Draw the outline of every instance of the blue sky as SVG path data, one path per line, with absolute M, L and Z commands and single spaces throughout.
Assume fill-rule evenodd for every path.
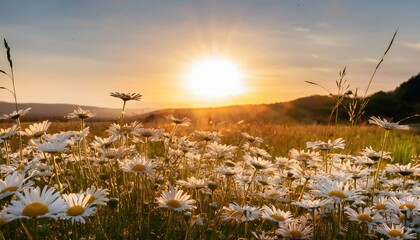
M 137 108 L 154 108 L 282 102 L 314 94 L 326 94 L 323 90 L 303 81 L 317 82 L 334 92 L 339 71 L 347 67 L 347 77 L 351 88 L 364 92 L 373 70 L 386 48 L 395 30 L 399 29 L 396 40 L 374 80 L 370 92 L 392 90 L 410 77 L 419 73 L 420 47 L 420 1 L 412 1 L 231 1 L 122 1 L 3 1 L 0 11 L 0 33 L 11 45 L 19 102 L 69 103 L 109 107 L 120 107 L 120 102 L 108 95 L 113 91 L 142 93 L 143 100 L 130 106 Z M 198 99 L 184 87 L 183 73 L 194 60 L 209 54 L 220 54 L 235 60 L 246 75 L 247 92 L 241 96 L 209 102 Z M 2 47 L 0 58 L 0 69 L 8 70 L 5 52 Z M 0 91 L 0 101 L 13 101 L 9 93 Z M 0 86 L 10 87 L 8 78 L 0 77 Z

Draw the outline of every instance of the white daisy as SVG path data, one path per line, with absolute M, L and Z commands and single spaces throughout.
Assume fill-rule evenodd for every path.
M 85 218 L 94 215 L 96 211 L 96 207 L 90 205 L 89 202 L 91 198 L 91 194 L 79 193 L 71 193 L 69 194 L 65 194 L 62 196 L 66 207 L 64 212 L 65 213 L 60 216 L 60 218 L 65 219 L 71 219 L 71 223 L 78 222 L 85 223 Z
M 142 156 L 140 157 L 136 156 L 138 157 L 134 157 L 134 159 L 125 159 L 121 164 L 121 170 L 125 172 L 132 172 L 140 174 L 144 174 L 150 176 L 154 175 L 154 168 L 159 164 L 149 159 L 146 160 L 146 158 Z
M 167 208 L 176 211 L 180 212 L 180 211 L 193 209 L 197 208 L 193 205 L 197 202 L 195 200 L 191 199 L 190 200 L 191 196 L 186 193 L 185 194 L 183 190 L 178 190 L 178 188 L 177 187 L 169 186 L 169 190 L 167 191 L 162 191 L 161 196 L 157 198 L 159 205 L 158 207 Z
M 30 187 L 33 183 L 34 182 L 29 182 L 26 184 L 23 183 L 29 179 L 30 178 L 25 178 L 25 173 L 21 173 L 17 171 L 15 172 L 14 172 L 10 175 L 6 176 L 5 180 L 0 180 L 0 199 L 2 199 L 6 197 L 14 194 L 17 192 L 21 191 L 26 187 Z
M 7 211 L 6 218 L 10 221 L 17 219 L 24 218 L 28 219 L 31 218 L 46 218 L 44 217 L 53 218 L 57 218 L 66 208 L 65 204 L 64 204 L 59 192 L 55 192 L 56 189 L 45 186 L 42 190 L 38 187 L 34 188 L 30 188 L 24 189 L 23 193 L 18 192 L 14 195 L 17 196 L 18 200 L 12 200 L 10 205 L 6 207 Z
M 378 117 L 371 116 L 369 120 L 369 123 L 376 125 L 385 129 L 386 130 L 408 130 L 411 128 L 407 125 L 399 125 L 399 124 L 397 121 L 396 123 L 388 121 L 388 120 L 384 118 L 382 119 Z

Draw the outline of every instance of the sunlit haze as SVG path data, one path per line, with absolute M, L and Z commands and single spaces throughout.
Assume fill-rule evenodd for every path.
M 235 63 L 228 59 L 223 57 L 209 57 L 207 58 L 199 59 L 190 66 L 186 73 L 185 77 L 187 82 L 187 86 L 198 98 L 213 99 L 228 98 L 232 96 L 239 95 L 244 93 L 244 75 L 239 67 Z
M 419 15 L 420 1 L 291 1 L 253 1 L 247 0 L 217 1 L 116 1 L 9 1 L 3 1 L 0 10 L 0 35 L 7 40 L 11 48 L 18 101 L 22 103 L 67 103 L 94 106 L 119 108 L 121 103 L 118 99 L 108 96 L 110 92 L 135 92 L 143 95 L 141 101 L 128 103 L 127 107 L 139 109 L 214 106 L 283 102 L 315 94 L 326 95 L 326 91 L 305 81 L 316 82 L 334 93 L 340 69 L 347 68 L 347 78 L 351 89 L 364 92 L 374 69 L 388 45 L 394 32 L 398 29 L 395 41 L 373 81 L 369 93 L 381 90 L 390 91 L 419 72 L 420 46 Z M 0 70 L 9 71 L 5 48 L 0 46 Z M 0 101 L 13 102 L 13 97 L 6 91 L 0 91 Z M 0 76 L 0 86 L 11 88 L 11 83 L 6 76 Z

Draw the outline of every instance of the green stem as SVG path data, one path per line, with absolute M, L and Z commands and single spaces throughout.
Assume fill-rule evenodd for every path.
M 53 162 L 53 164 L 55 176 L 57 183 L 60 193 L 61 195 L 63 192 L 62 185 L 59 178 L 58 167 L 57 163 L 56 162 L 54 154 L 51 153 L 52 158 Z
M 246 191 L 243 199 L 242 206 L 244 206 L 246 202 L 247 196 L 253 181 L 255 177 L 258 170 L 259 169 L 255 169 L 255 170 L 251 178 L 250 182 Z

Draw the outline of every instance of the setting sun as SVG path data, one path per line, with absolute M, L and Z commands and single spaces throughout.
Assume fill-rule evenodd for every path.
M 190 66 L 186 73 L 185 77 L 187 82 L 187 86 L 192 93 L 202 98 L 210 99 L 230 97 L 242 94 L 244 91 L 243 81 L 244 79 L 244 75 L 240 68 L 232 61 L 230 59 L 222 57 L 209 57 L 207 58 L 199 59 Z

